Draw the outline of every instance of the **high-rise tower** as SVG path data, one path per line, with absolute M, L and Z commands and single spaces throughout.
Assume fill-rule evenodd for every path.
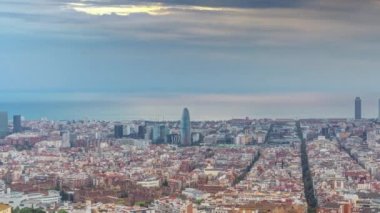
M 379 98 L 378 105 L 378 111 L 379 109 L 378 115 L 378 119 L 380 119 L 380 100 Z
M 3 138 L 7 136 L 8 132 L 8 113 L 6 112 L 0 112 L 0 138 Z
M 186 108 L 184 108 L 182 115 L 181 124 L 180 129 L 181 127 L 181 145 L 184 146 L 190 146 L 191 144 L 191 130 L 190 115 L 189 110 Z
M 14 133 L 18 133 L 22 131 L 21 116 L 22 115 L 14 115 L 13 118 L 13 131 Z
M 361 104 L 362 106 L 361 102 L 361 98 L 360 97 L 356 97 L 355 102 L 355 118 L 356 120 L 361 119 L 362 119 L 362 113 Z
M 123 136 L 123 130 L 124 126 L 121 124 L 116 124 L 114 127 L 114 137 L 118 139 L 122 138 Z

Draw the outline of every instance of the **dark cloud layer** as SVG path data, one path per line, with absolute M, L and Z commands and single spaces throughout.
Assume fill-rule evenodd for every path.
M 128 4 L 132 3 L 134 4 L 138 4 L 142 2 L 149 3 L 160 3 L 172 5 L 189 5 L 194 6 L 217 7 L 241 8 L 279 8 L 296 7 L 302 3 L 302 0 L 153 0 L 131 1 L 115 0 L 111 2 L 114 4 Z
M 96 5 L 130 5 L 153 4 L 179 5 L 188 6 L 214 7 L 229 8 L 239 8 L 252 9 L 256 8 L 260 9 L 283 8 L 303 8 L 308 7 L 323 10 L 350 11 L 354 11 L 374 3 L 376 4 L 380 1 L 376 0 L 363 0 L 359 1 L 355 0 L 113 0 L 107 1 L 91 0 L 87 0 L 86 3 Z M 74 2 L 71 0 L 57 0 L 63 2 Z

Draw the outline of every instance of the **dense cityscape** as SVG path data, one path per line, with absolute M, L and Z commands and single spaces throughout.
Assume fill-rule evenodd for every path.
M 380 13 L 380 0 L 0 0 L 0 213 L 380 213 Z
M 0 212 L 73 212 L 178 213 L 292 212 L 345 213 L 380 212 L 380 125 L 377 119 L 362 119 L 361 98 L 355 98 L 355 119 L 253 119 L 247 118 L 222 121 L 190 121 L 190 109 L 184 108 L 180 121 L 138 121 L 118 122 L 89 120 L 55 121 L 45 119 L 28 121 L 19 115 L 13 115 L 13 122 L 8 122 L 8 113 L 0 112 L 0 204 Z

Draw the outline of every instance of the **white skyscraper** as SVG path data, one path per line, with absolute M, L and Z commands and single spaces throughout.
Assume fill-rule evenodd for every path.
M 70 140 L 70 132 L 64 132 L 62 135 L 62 146 L 63 148 L 67 148 L 71 147 Z
M 8 113 L 6 112 L 0 112 L 0 138 L 4 138 L 8 133 Z

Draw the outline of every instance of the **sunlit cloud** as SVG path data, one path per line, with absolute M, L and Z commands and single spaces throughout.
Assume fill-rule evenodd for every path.
M 77 12 L 85 13 L 89 15 L 96 15 L 98 16 L 109 15 L 128 16 L 132 14 L 147 14 L 153 16 L 163 15 L 167 15 L 176 10 L 187 11 L 232 11 L 238 9 L 226 8 L 221 8 L 198 6 L 177 6 L 179 5 L 173 6 L 165 5 L 161 3 L 141 5 L 111 5 L 107 6 L 99 5 L 94 5 L 83 3 L 69 3 L 67 7 L 68 8 Z
M 138 13 L 140 13 L 152 15 L 164 15 L 168 13 L 167 9 L 161 5 L 160 4 L 152 5 L 132 5 L 110 6 L 101 6 L 89 5 L 81 3 L 71 3 L 67 6 L 71 9 L 76 10 L 74 11 L 85 13 L 91 15 L 112 15 L 127 16 L 131 14 Z

